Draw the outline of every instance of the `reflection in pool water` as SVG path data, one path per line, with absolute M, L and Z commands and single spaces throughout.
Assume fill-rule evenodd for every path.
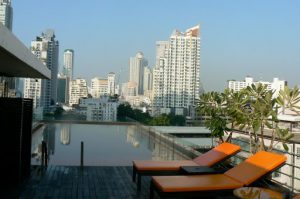
M 171 160 L 187 159 L 187 157 L 166 145 L 164 142 L 155 142 L 152 136 L 139 127 L 132 125 L 128 126 L 124 125 L 104 125 L 82 124 L 49 124 L 43 127 L 34 133 L 32 139 L 32 151 L 35 155 L 32 159 L 32 164 L 40 164 L 41 148 L 41 142 L 45 141 L 48 147 L 49 157 L 49 165 L 80 165 L 80 144 L 82 140 L 84 143 L 84 165 L 97 166 L 115 166 L 113 165 L 127 166 L 132 165 L 132 160 L 137 159 Z

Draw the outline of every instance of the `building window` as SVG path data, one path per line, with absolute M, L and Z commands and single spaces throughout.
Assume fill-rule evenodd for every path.
M 297 159 L 300 159 L 300 147 L 297 147 L 296 153 L 297 157 Z

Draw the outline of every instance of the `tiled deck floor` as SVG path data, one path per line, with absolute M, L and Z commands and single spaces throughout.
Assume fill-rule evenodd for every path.
M 80 167 L 72 166 L 50 166 L 43 172 L 38 169 L 32 170 L 32 175 L 21 193 L 20 199 L 124 199 L 142 199 L 149 198 L 149 191 L 150 177 L 143 177 L 142 188 L 140 194 L 136 190 L 136 184 L 132 182 L 132 168 L 130 167 L 115 166 L 111 167 L 84 167 L 83 171 Z

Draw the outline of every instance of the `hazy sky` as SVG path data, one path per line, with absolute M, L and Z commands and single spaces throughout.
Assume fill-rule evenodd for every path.
M 121 81 L 128 80 L 129 57 L 134 56 L 137 51 L 142 51 L 149 62 L 150 66 L 154 66 L 155 54 L 155 42 L 161 40 L 167 40 L 174 29 L 184 30 L 200 23 L 201 29 L 201 66 L 200 73 L 201 81 L 206 91 L 215 90 L 220 91 L 224 89 L 227 80 L 231 79 L 242 80 L 248 75 L 260 80 L 272 81 L 273 76 L 287 81 L 290 86 L 300 85 L 300 1 L 296 0 L 187 0 L 183 1 L 165 0 L 88 0 L 84 1 L 74 0 L 12 0 L 14 10 L 13 31 L 24 44 L 29 46 L 31 41 L 44 30 L 50 28 L 55 29 L 56 37 L 60 43 L 60 70 L 62 66 L 62 54 L 65 48 L 72 48 L 75 52 L 75 76 L 90 79 L 96 76 L 105 77 L 108 72 L 114 72 L 121 75 Z

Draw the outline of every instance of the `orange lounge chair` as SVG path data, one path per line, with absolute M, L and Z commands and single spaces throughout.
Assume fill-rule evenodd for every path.
M 161 198 L 166 197 L 183 197 L 197 195 L 202 194 L 201 197 L 206 196 L 210 196 L 210 198 L 216 195 L 216 192 L 220 192 L 222 195 L 226 193 L 232 194 L 232 190 L 238 188 L 251 185 L 256 181 L 261 178 L 284 165 L 287 158 L 284 155 L 263 151 L 257 153 L 238 165 L 227 171 L 223 174 L 205 175 L 176 176 L 153 176 L 151 181 L 150 192 L 150 198 L 152 199 L 154 195 L 155 190 Z
M 135 183 L 136 175 L 138 176 L 137 185 L 137 189 L 140 190 L 141 188 L 141 176 L 151 175 L 175 175 L 180 174 L 180 168 L 183 166 L 203 166 L 210 167 L 217 164 L 239 152 L 241 150 L 240 146 L 234 144 L 228 143 L 223 143 L 205 153 L 192 160 L 167 161 L 163 161 L 141 160 L 133 160 L 133 180 Z

